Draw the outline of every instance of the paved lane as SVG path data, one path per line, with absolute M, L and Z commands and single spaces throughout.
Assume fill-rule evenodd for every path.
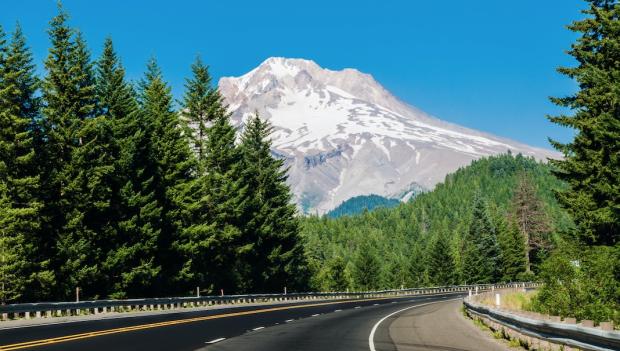
M 317 331 L 316 322 L 322 325 L 317 330 L 332 331 L 335 338 L 323 344 L 322 350 L 343 350 L 368 349 L 368 333 L 372 327 L 373 319 L 407 305 L 451 298 L 457 296 L 456 294 L 429 297 L 421 296 L 401 298 L 321 302 L 302 303 L 304 304 L 236 307 L 216 310 L 206 310 L 124 318 L 88 321 L 63 324 L 57 324 L 5 330 L 0 330 L 0 350 L 70 350 L 112 350 L 116 351 L 133 350 L 197 350 L 206 346 L 220 347 L 240 337 L 271 333 L 281 327 L 294 332 L 280 335 L 282 342 L 281 348 L 268 348 L 272 350 L 282 350 L 297 349 L 319 334 L 304 333 L 302 323 L 310 322 Z M 377 334 L 377 338 L 389 338 L 387 331 L 383 329 Z M 257 350 L 260 345 L 254 343 L 250 349 Z M 356 345 L 354 349 L 346 346 Z M 296 335 L 287 339 L 287 335 Z M 348 327 L 338 329 L 343 325 Z
M 378 351 L 397 351 L 397 347 L 391 337 L 389 330 L 390 323 L 399 316 L 399 311 L 418 308 L 431 304 L 444 304 L 447 299 L 453 299 L 457 296 L 447 296 L 436 298 L 408 299 L 384 304 L 375 305 L 363 308 L 355 308 L 313 317 L 249 333 L 205 347 L 203 351 L 260 351 L 283 350 L 316 351 L 328 350 L 333 351 L 365 351 L 372 350 L 371 346 Z M 374 328 L 374 334 L 369 338 Z M 392 317 L 383 318 L 392 315 Z

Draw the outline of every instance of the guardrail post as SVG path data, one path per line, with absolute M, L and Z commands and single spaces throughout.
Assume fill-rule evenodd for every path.
M 501 298 L 499 293 L 496 293 L 495 296 L 495 305 L 498 307 L 500 307 L 501 303 Z
M 611 321 L 607 322 L 600 322 L 599 326 L 601 330 L 609 331 L 613 331 L 614 329 L 614 323 Z
M 36 311 L 35 316 L 35 318 L 41 318 L 41 311 Z
M 24 315 L 25 319 L 30 319 L 30 312 L 25 312 L 25 317 Z
M 1 319 L 4 320 L 2 321 L 8 320 L 8 313 L 2 313 Z

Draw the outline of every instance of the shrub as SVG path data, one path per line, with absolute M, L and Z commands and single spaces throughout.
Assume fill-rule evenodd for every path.
M 600 246 L 584 249 L 578 257 L 564 253 L 558 253 L 550 257 L 542 266 L 540 277 L 544 284 L 532 302 L 532 310 L 552 315 L 569 316 L 574 317 L 580 320 L 589 319 L 599 322 L 613 320 L 616 324 L 620 323 L 620 244 L 615 247 Z

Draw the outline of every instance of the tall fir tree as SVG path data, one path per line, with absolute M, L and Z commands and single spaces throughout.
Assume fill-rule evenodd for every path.
M 498 240 L 501 250 L 501 281 L 506 282 L 511 282 L 520 281 L 524 273 L 528 272 L 526 257 L 525 241 L 517 223 L 514 219 L 505 220 L 501 219 L 500 225 L 496 225 L 498 236 Z
M 287 184 L 287 170 L 282 159 L 277 159 L 272 155 L 270 135 L 272 130 L 268 122 L 263 120 L 257 114 L 246 122 L 240 145 L 243 158 L 243 175 L 245 187 L 248 191 L 243 232 L 243 247 L 252 248 L 243 257 L 251 268 L 250 274 L 246 279 L 254 279 L 253 289 L 259 291 L 281 291 L 284 286 L 291 288 L 300 286 L 300 268 L 304 266 L 302 248 L 299 236 L 299 227 L 295 206 L 292 202 L 292 195 Z
M 60 268 L 60 273 L 65 283 L 65 291 L 71 292 L 76 285 L 81 288 L 85 297 L 99 297 L 106 294 L 107 279 L 103 273 L 102 264 L 108 254 L 110 241 L 115 235 L 115 227 L 111 213 L 112 184 L 115 176 L 113 153 L 116 147 L 111 125 L 104 117 L 98 115 L 94 69 L 86 44 L 81 34 L 77 33 L 75 37 L 75 49 L 72 56 L 72 78 L 76 93 L 73 97 L 79 114 L 74 137 L 76 141 L 66 170 L 68 182 L 65 195 L 74 204 L 67 214 L 66 223 L 58 240 L 58 254 L 64 260 Z
M 467 283 L 489 283 L 496 282 L 499 278 L 500 249 L 497 240 L 496 233 L 491 221 L 486 202 L 479 193 L 474 200 L 472 217 L 469 228 L 464 238 L 465 249 L 463 255 L 463 277 Z
M 455 283 L 455 276 L 456 268 L 452 254 L 448 236 L 442 231 L 434 239 L 430 246 L 430 250 L 428 254 L 428 269 L 429 283 L 436 286 L 447 285 L 451 285 Z
M 204 148 L 198 178 L 187 187 L 189 205 L 182 207 L 187 209 L 185 217 L 187 222 L 182 238 L 176 246 L 184 258 L 184 264 L 180 279 L 195 285 L 217 290 L 224 289 L 225 292 L 244 292 L 251 288 L 251 284 L 245 280 L 247 268 L 240 259 L 240 254 L 252 248 L 241 246 L 242 226 L 242 215 L 245 210 L 246 189 L 243 185 L 241 177 L 242 160 L 240 151 L 236 144 L 236 131 L 230 123 L 228 115 L 217 90 L 216 97 L 211 101 L 215 106 L 205 106 L 205 110 L 215 112 L 209 117 L 212 121 L 205 131 L 205 139 L 202 144 Z M 198 103 L 192 99 L 203 99 L 192 95 L 186 95 L 187 99 L 184 104 L 184 108 L 191 111 L 188 107 Z M 199 77 L 194 77 L 193 81 L 198 81 Z
M 588 0 L 589 8 L 583 12 L 587 17 L 571 24 L 568 29 L 581 35 L 569 52 L 579 64 L 575 67 L 559 67 L 559 72 L 577 81 L 579 89 L 574 95 L 551 99 L 555 104 L 571 109 L 575 114 L 550 117 L 551 122 L 574 129 L 576 134 L 573 140 L 567 143 L 552 141 L 553 146 L 564 154 L 564 159 L 551 161 L 557 168 L 556 175 L 567 183 L 571 188 L 557 193 L 557 198 L 573 217 L 578 227 L 578 234 L 585 244 L 604 245 L 612 245 L 619 242 L 620 234 L 620 155 L 620 104 L 617 88 L 620 84 L 620 52 L 617 48 L 620 44 L 620 3 L 616 0 Z
M 186 79 L 185 92 L 182 104 L 182 114 L 194 128 L 195 132 L 192 134 L 194 142 L 194 148 L 198 156 L 198 159 L 201 163 L 205 157 L 205 142 L 207 135 L 207 129 L 217 116 L 225 115 L 225 107 L 222 97 L 216 87 L 212 87 L 212 79 L 209 73 L 208 68 L 198 56 L 191 67 L 193 77 Z
M 75 145 L 75 135 L 76 121 L 78 114 L 75 101 L 75 89 L 70 72 L 72 64 L 71 59 L 76 46 L 72 40 L 72 31 L 66 24 L 68 16 L 63 9 L 59 7 L 59 14 L 51 20 L 48 32 L 52 46 L 49 50 L 49 54 L 45 61 L 45 66 L 47 74 L 42 83 L 42 95 L 45 102 L 42 118 L 39 122 L 40 135 L 36 140 L 37 162 L 40 166 L 41 182 L 41 198 L 43 205 L 41 212 L 41 240 L 38 246 L 41 251 L 41 256 L 51 258 L 51 268 L 56 272 L 62 263 L 56 253 L 56 243 L 65 225 L 65 213 L 70 212 L 72 203 L 66 196 L 66 187 L 68 183 L 66 169 L 71 159 L 72 150 Z M 66 296 L 55 286 L 53 292 L 49 292 L 45 295 L 53 294 L 57 298 Z
M 187 189 L 196 175 L 196 162 L 189 145 L 189 137 L 186 133 L 187 129 L 173 108 L 173 101 L 170 89 L 161 76 L 161 72 L 153 58 L 149 64 L 148 69 L 142 84 L 141 99 L 141 105 L 142 125 L 148 128 L 146 132 L 150 150 L 148 157 L 151 170 L 145 169 L 146 174 L 152 174 L 152 178 L 148 181 L 146 193 L 151 189 L 154 196 L 153 207 L 146 207 L 153 210 L 152 214 L 159 213 L 160 219 L 151 224 L 157 232 L 155 263 L 161 268 L 158 281 L 158 292 L 173 293 L 176 289 L 173 282 L 183 262 L 174 248 L 181 237 L 183 229 L 183 209 L 186 202 Z
M 40 99 L 37 95 L 38 81 L 34 72 L 35 67 L 32 61 L 32 55 L 26 44 L 20 25 L 17 24 L 9 45 L 6 44 L 5 35 L 0 26 L 0 303 L 37 298 L 36 292 L 28 294 L 28 290 L 38 288 L 49 283 L 50 273 L 47 269 L 47 261 L 38 257 L 37 244 L 40 225 L 38 216 L 41 204 L 37 197 L 39 189 L 39 180 L 34 151 L 34 123 L 40 112 Z
M 111 184 L 112 194 L 109 215 L 116 226 L 116 235 L 111 237 L 103 267 L 108 280 L 110 296 L 120 298 L 145 296 L 145 292 L 153 285 L 160 271 L 155 260 L 157 233 L 155 229 L 159 214 L 158 208 L 154 204 L 154 195 L 150 186 L 152 177 L 145 171 L 150 166 L 150 146 L 146 132 L 151 125 L 142 126 L 134 90 L 125 78 L 125 72 L 115 51 L 112 40 L 105 39 L 103 52 L 97 63 L 96 78 L 96 89 L 100 113 L 111 126 L 115 145 L 109 151 L 114 161 L 115 176 Z
M 381 268 L 379 260 L 376 250 L 369 241 L 363 241 L 361 244 L 353 258 L 351 272 L 354 288 L 359 291 L 366 291 L 375 290 L 379 288 Z

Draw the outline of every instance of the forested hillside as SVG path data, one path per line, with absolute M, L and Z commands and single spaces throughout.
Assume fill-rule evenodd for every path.
M 327 216 L 333 218 L 337 218 L 342 216 L 359 214 L 366 210 L 371 211 L 377 208 L 389 208 L 397 206 L 400 202 L 399 200 L 387 198 L 377 195 L 371 194 L 373 195 L 367 195 L 357 196 L 347 200 L 342 203 L 334 209 L 327 213 Z
M 526 157 L 507 154 L 478 160 L 450 175 L 431 192 L 421 194 L 412 201 L 390 209 L 379 209 L 356 216 L 347 216 L 336 219 L 313 217 L 302 220 L 302 231 L 306 252 L 312 274 L 313 288 L 328 290 L 365 289 L 442 284 L 506 281 L 528 278 L 528 259 L 534 272 L 548 250 L 561 240 L 558 234 L 572 228 L 572 222 L 554 198 L 554 191 L 566 187 L 552 175 L 550 166 Z M 519 219 L 524 216 L 534 220 L 528 225 Z M 527 239 L 529 248 L 524 247 Z
M 184 96 L 178 107 L 155 59 L 150 59 L 143 78 L 138 83 L 128 81 L 111 39 L 106 39 L 101 56 L 93 60 L 81 32 L 69 26 L 69 17 L 59 4 L 59 14 L 51 20 L 48 32 L 51 45 L 44 63 L 45 75 L 39 78 L 24 35 L 18 24 L 8 40 L 0 26 L 0 303 L 73 299 L 77 288 L 82 298 L 167 296 L 194 293 L 197 287 L 208 293 L 265 292 L 296 288 L 305 284 L 303 254 L 298 239 L 298 222 L 282 160 L 271 157 L 269 136 L 272 128 L 257 116 L 248 119 L 240 140 L 217 88 L 213 86 L 206 66 L 198 57 L 192 67 L 192 77 L 187 79 Z

